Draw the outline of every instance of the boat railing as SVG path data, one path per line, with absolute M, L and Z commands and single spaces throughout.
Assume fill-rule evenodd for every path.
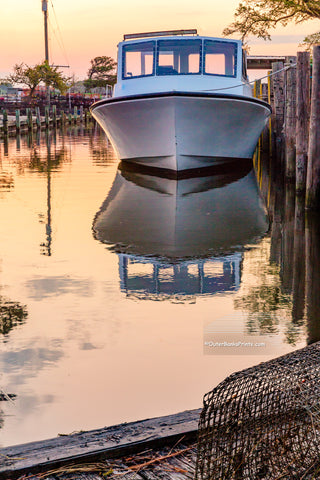
M 197 29 L 183 29 L 181 30 L 169 30 L 165 31 L 147 32 L 143 33 L 125 34 L 123 38 L 124 41 L 129 40 L 142 38 L 157 37 L 165 36 L 182 35 L 197 35 Z

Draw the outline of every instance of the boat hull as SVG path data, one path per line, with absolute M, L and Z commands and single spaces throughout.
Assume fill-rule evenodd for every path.
M 252 158 L 259 137 L 270 115 L 270 107 L 266 103 L 252 98 L 232 95 L 200 94 L 171 92 L 167 94 L 145 95 L 107 99 L 96 103 L 91 108 L 92 114 L 106 132 L 121 159 L 149 166 L 178 171 L 206 167 L 236 159 L 248 159 Z

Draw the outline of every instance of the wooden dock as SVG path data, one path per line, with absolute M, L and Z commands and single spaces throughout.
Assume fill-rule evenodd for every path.
M 198 423 L 201 409 L 187 411 L 173 415 L 117 425 L 92 431 L 73 433 L 48 440 L 29 443 L 0 449 L 0 480 L 9 480 L 66 479 L 101 480 L 107 478 L 111 478 L 134 480 L 151 480 L 158 479 L 169 480 L 192 479 L 195 467 Z
M 45 115 L 41 115 L 39 107 L 33 110 L 28 107 L 26 116 L 21 114 L 20 110 L 16 110 L 15 115 L 11 114 L 8 114 L 6 109 L 3 109 L 0 118 L 0 137 L 5 138 L 9 136 L 15 136 L 19 134 L 36 130 L 54 128 L 62 125 L 88 124 L 88 122 L 92 120 L 92 116 L 87 108 L 80 107 L 80 109 L 75 108 L 73 113 L 66 113 L 62 111 L 58 114 L 54 104 L 50 110 L 47 106 L 45 109 Z

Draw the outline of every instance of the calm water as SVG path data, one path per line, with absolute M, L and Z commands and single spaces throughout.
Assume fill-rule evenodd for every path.
M 203 395 L 230 373 L 300 347 L 319 339 L 317 322 L 318 306 L 316 301 L 319 228 L 310 221 L 305 231 L 304 218 L 297 205 L 295 216 L 294 196 L 268 181 L 272 173 L 258 165 L 258 183 L 252 170 L 246 168 L 220 175 L 174 181 L 117 168 L 118 160 L 106 138 L 97 128 L 89 130 L 74 129 L 67 132 L 16 139 L 0 143 L 0 345 L 0 390 L 17 396 L 12 402 L 0 401 L 0 446 L 53 437 L 60 433 L 68 433 L 201 407 Z

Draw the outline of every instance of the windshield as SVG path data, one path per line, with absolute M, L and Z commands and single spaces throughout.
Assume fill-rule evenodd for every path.
M 196 39 L 182 39 L 152 40 L 123 45 L 122 54 L 122 79 L 128 79 L 149 76 L 188 75 L 199 74 L 225 76 L 232 77 L 236 77 L 237 67 L 237 43 L 228 41 L 220 40 Z
M 229 42 L 213 40 L 204 40 L 204 73 L 209 74 L 236 77 L 236 60 L 237 44 Z
M 157 75 L 199 74 L 201 70 L 200 60 L 201 56 L 201 40 L 158 40 L 157 65 Z
M 140 43 L 124 45 L 123 47 L 122 64 L 123 68 L 122 79 L 131 78 L 143 76 L 153 75 L 154 73 L 155 41 L 149 41 L 147 42 L 140 42 Z

